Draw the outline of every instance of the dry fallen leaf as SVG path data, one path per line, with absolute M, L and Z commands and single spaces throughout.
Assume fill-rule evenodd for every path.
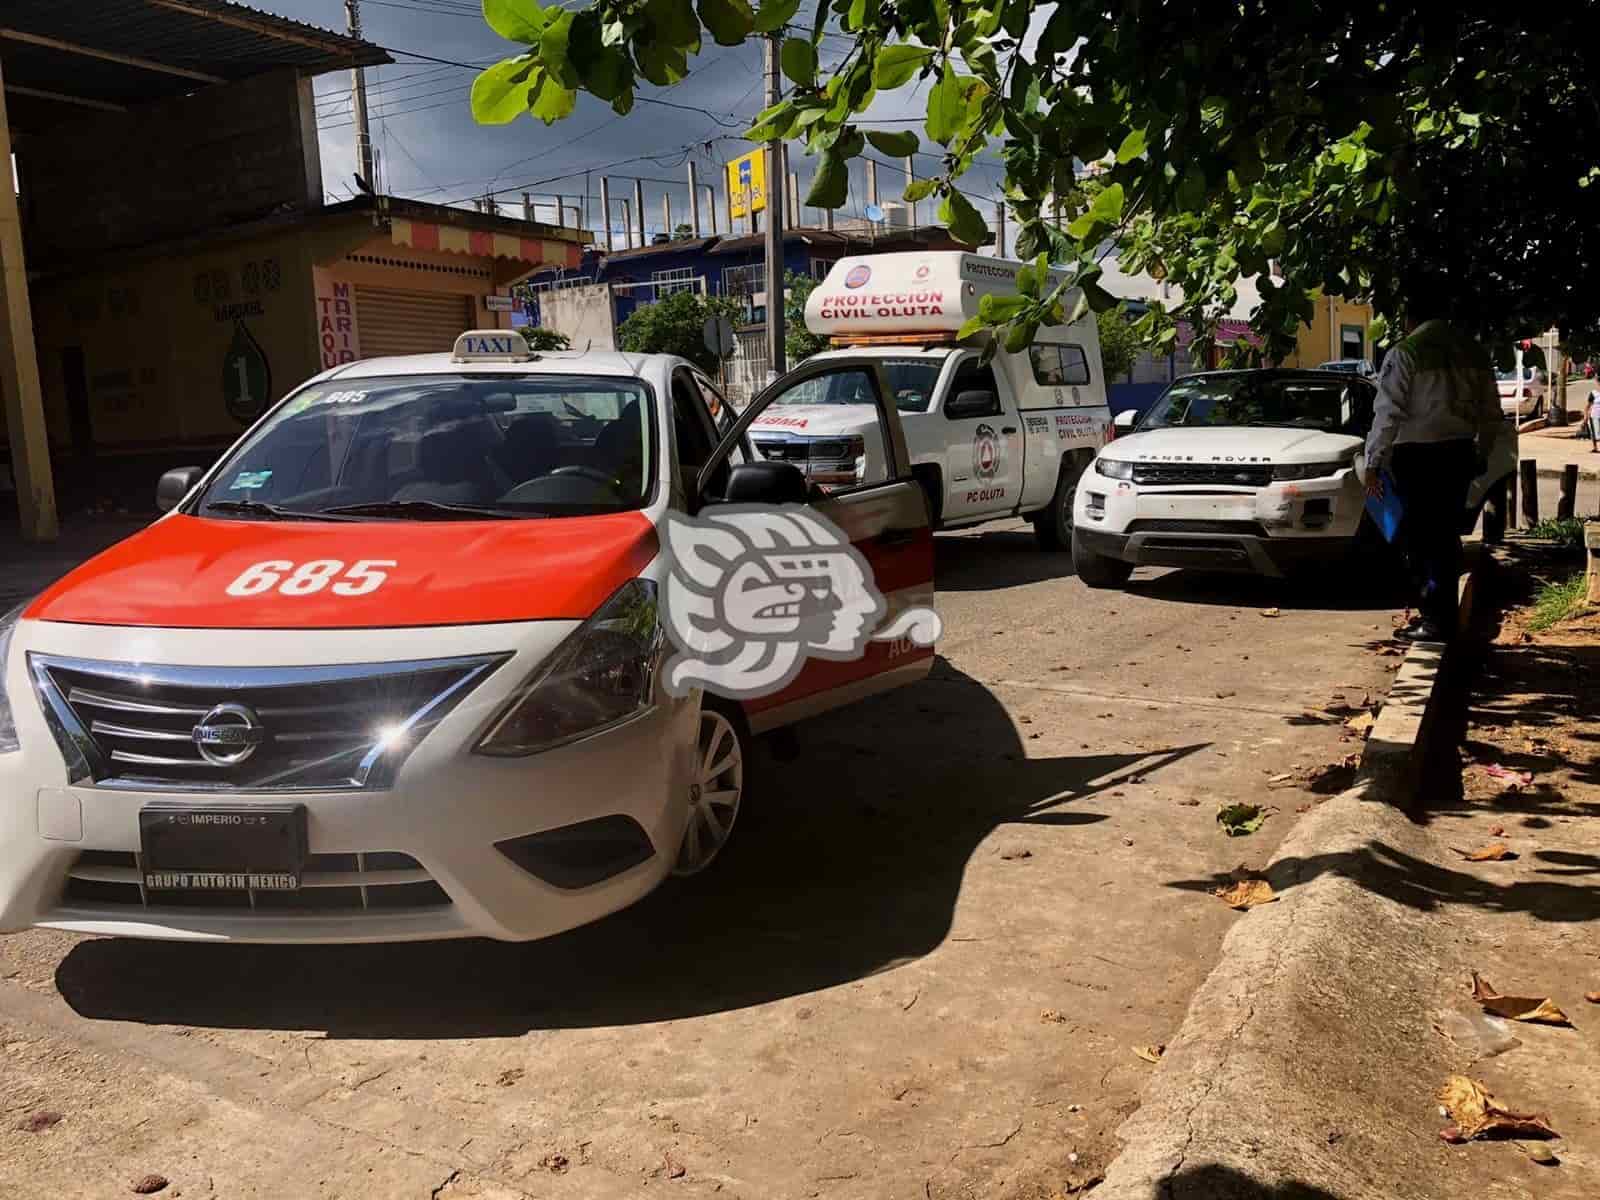
M 1238 881 L 1227 887 L 1215 889 L 1212 894 L 1221 899 L 1231 908 L 1238 910 L 1246 910 L 1260 905 L 1275 902 L 1277 898 L 1268 882 L 1263 879 L 1245 879 Z
M 1136 1056 L 1145 1061 L 1152 1063 L 1158 1063 L 1163 1055 L 1166 1048 L 1164 1044 L 1151 1044 L 1153 1045 L 1136 1046 L 1132 1048 Z
M 1512 857 L 1512 852 L 1505 844 L 1497 842 L 1488 844 L 1475 850 L 1466 850 L 1456 847 L 1450 847 L 1454 852 L 1462 856 L 1465 860 L 1474 862 L 1495 861 L 1505 860 Z
M 1548 997 L 1527 997 L 1501 994 L 1474 970 L 1471 974 L 1473 998 L 1488 1012 L 1513 1020 L 1571 1026 L 1570 1019 Z
M 1588 1003 L 1600 1004 L 1600 991 L 1591 991 L 1585 993 L 1584 998 Z
M 1044 1023 L 1059 1024 L 1066 1023 L 1067 1017 L 1057 1010 L 1051 1009 L 1043 1009 L 1040 1014 L 1040 1021 Z
M 1445 1107 L 1461 1136 L 1469 1140 L 1492 1134 L 1501 1134 L 1517 1137 L 1559 1137 L 1544 1115 L 1516 1112 L 1504 1106 L 1492 1096 L 1482 1084 L 1465 1076 L 1452 1075 L 1438 1094 L 1439 1103 Z
M 1365 735 L 1371 731 L 1375 723 L 1375 717 L 1369 712 L 1364 712 L 1350 718 L 1344 722 L 1345 728 L 1354 733 Z
M 1488 836 L 1497 838 L 1505 835 L 1505 828 L 1500 825 L 1493 825 L 1488 831 Z
M 1527 1143 L 1518 1141 L 1514 1143 L 1529 1159 L 1542 1165 L 1556 1165 L 1559 1161 L 1556 1155 L 1548 1146 L 1541 1142 Z
M 1281 614 L 1280 609 L 1276 607 L 1261 610 L 1261 616 L 1269 618 L 1278 618 Z
M 169 1182 L 167 1178 L 158 1174 L 152 1173 L 146 1175 L 135 1181 L 130 1185 L 130 1189 L 136 1194 L 149 1195 L 162 1191 L 168 1186 Z

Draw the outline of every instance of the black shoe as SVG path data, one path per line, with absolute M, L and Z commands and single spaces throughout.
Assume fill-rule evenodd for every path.
M 1450 639 L 1450 634 L 1440 625 L 1430 621 L 1422 620 L 1395 631 L 1394 638 L 1400 641 L 1411 643 L 1429 642 L 1438 643 L 1447 643 Z

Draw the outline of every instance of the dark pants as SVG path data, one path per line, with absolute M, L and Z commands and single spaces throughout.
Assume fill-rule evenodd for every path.
M 1462 566 L 1461 531 L 1469 488 L 1477 473 L 1476 446 L 1471 439 L 1431 443 L 1401 444 L 1393 448 L 1390 470 L 1403 510 L 1399 541 L 1418 590 L 1418 606 L 1423 619 L 1453 634 L 1457 619 L 1457 585 Z

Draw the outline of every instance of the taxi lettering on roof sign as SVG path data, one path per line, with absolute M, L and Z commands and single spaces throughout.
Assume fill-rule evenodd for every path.
M 529 361 L 533 356 L 528 344 L 521 334 L 512 330 L 472 330 L 464 333 L 456 340 L 451 358 L 456 362 L 490 361 L 507 362 Z
M 441 352 L 339 364 L 292 390 L 210 468 L 180 467 L 159 482 L 160 518 L 16 608 L 0 601 L 0 934 L 36 925 L 85 933 L 192 940 L 374 942 L 456 937 L 538 939 L 595 920 L 644 896 L 670 875 L 693 875 L 712 865 L 735 830 L 755 735 L 926 676 L 934 661 L 933 544 L 922 489 L 905 469 L 859 482 L 867 496 L 812 493 L 797 467 L 743 461 L 744 431 L 771 402 L 758 396 L 736 414 L 704 371 L 678 356 L 591 351 L 532 353 L 520 332 L 482 328 L 442 340 Z M 885 401 L 880 428 L 900 440 L 898 408 Z

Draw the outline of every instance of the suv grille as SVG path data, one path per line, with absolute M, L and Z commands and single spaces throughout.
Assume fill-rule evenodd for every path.
M 1201 484 L 1229 486 L 1265 487 L 1271 482 L 1272 470 L 1270 464 L 1174 463 L 1139 462 L 1134 465 L 1133 478 L 1135 483 L 1157 485 L 1182 484 Z
M 416 743 L 509 656 L 486 656 L 391 663 L 306 667 L 230 668 L 132 665 L 30 653 L 30 672 L 73 782 L 156 790 L 209 791 L 245 790 L 258 791 L 377 789 L 390 787 L 399 767 Z
M 413 857 L 395 852 L 310 854 L 298 891 L 172 891 L 144 889 L 137 854 L 130 852 L 87 851 L 80 854 L 68 876 L 63 898 L 68 904 L 164 907 L 244 908 L 271 911 L 388 910 L 448 906 L 451 899 Z

